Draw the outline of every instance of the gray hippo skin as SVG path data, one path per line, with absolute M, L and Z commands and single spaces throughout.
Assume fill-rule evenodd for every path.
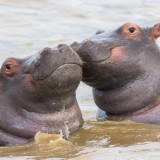
M 129 119 L 134 121 L 147 123 L 160 124 L 160 49 L 158 44 L 157 39 L 160 35 L 160 22 L 152 27 L 141 28 L 136 25 L 131 23 L 127 23 L 112 32 L 98 31 L 96 34 L 80 43 L 74 42 L 71 46 L 80 56 L 84 62 L 83 71 L 83 82 L 92 87 L 93 87 L 93 97 L 96 104 L 99 108 L 97 115 L 97 119 L 100 120 L 108 119 L 109 120 L 120 120 Z
M 10 58 L 6 59 L 2 65 L 1 69 L 0 78 L 0 145 L 8 145 L 27 142 L 35 135 L 37 131 L 48 133 L 60 133 L 61 130 L 64 134 L 69 131 L 71 133 L 77 130 L 83 121 L 81 113 L 75 97 L 75 91 L 79 84 L 82 77 L 82 62 L 78 55 L 67 45 L 60 45 L 54 49 L 46 48 L 41 51 L 33 56 L 22 59 Z

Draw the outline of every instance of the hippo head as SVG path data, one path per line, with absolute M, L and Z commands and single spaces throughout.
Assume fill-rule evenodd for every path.
M 155 42 L 155 40 L 160 34 L 158 31 L 159 24 L 152 28 L 148 28 L 142 29 L 134 24 L 128 23 L 123 25 L 114 31 L 112 32 L 98 31 L 95 35 L 90 38 L 84 40 L 82 43 L 78 44 L 77 52 L 83 60 L 84 64 L 83 71 L 83 81 L 87 84 L 95 88 L 100 89 L 107 89 L 107 90 L 123 86 L 124 85 L 137 77 L 146 70 L 146 66 L 149 63 L 155 63 L 156 57 L 154 56 L 159 56 L 159 52 L 160 54 L 159 48 Z
M 82 76 L 82 63 L 79 57 L 69 46 L 61 44 L 57 47 L 53 49 L 47 48 L 44 49 L 40 52 L 32 56 L 23 59 L 11 58 L 6 59 L 2 65 L 1 69 L 0 78 L 0 124 L 0 144 L 3 145 L 13 144 L 26 142 L 33 137 L 35 133 L 39 131 L 49 133 L 59 133 L 61 130 L 64 134 L 68 134 L 65 132 L 72 132 L 78 129 L 79 126 L 82 122 L 82 117 L 77 102 L 76 103 L 75 91 L 79 84 Z
M 81 43 L 76 43 L 76 42 L 71 45 L 74 50 L 79 54 L 82 59 L 84 63 L 83 70 L 83 76 L 82 80 L 87 84 L 93 87 L 93 94 L 95 102 L 100 109 L 104 111 L 105 115 L 105 118 L 116 119 L 123 119 L 128 118 L 137 121 L 149 123 L 155 123 L 160 124 L 160 114 L 155 116 L 156 110 L 149 113 L 151 110 L 151 108 L 159 108 L 157 107 L 160 103 L 160 49 L 158 44 L 157 39 L 160 35 L 160 22 L 152 27 L 142 28 L 136 25 L 131 23 L 127 23 L 112 32 L 98 31 L 95 35 L 90 38 L 86 39 Z M 102 118 L 99 115 L 103 115 L 98 113 L 98 118 L 98 119 Z M 160 106 L 159 111 L 160 113 Z

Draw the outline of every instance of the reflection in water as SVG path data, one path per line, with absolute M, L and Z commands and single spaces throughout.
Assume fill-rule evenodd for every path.
M 127 22 L 133 22 L 143 26 L 152 26 L 158 22 L 159 22 L 160 6 L 158 0 L 139 0 L 129 1 L 123 0 L 119 1 L 113 0 L 71 0 L 69 1 L 63 0 L 3 0 L 0 3 L 0 27 L 0 46 L 1 50 L 0 55 L 0 63 L 9 56 L 20 57 L 29 56 L 46 47 L 53 47 L 60 43 L 66 43 L 70 44 L 74 41 L 80 41 L 93 34 L 99 29 L 109 30 Z M 96 116 L 96 107 L 92 99 L 91 88 L 81 83 L 77 91 L 77 96 L 80 107 L 83 112 L 83 116 L 85 121 L 82 127 L 76 132 L 70 135 L 68 140 L 63 139 L 61 135 L 53 135 L 38 133 L 32 141 L 26 144 L 0 148 L 0 159 L 21 159 L 39 159 L 66 158 L 78 160 L 83 159 L 104 159 L 111 160 L 120 159 L 124 160 L 126 159 L 135 160 L 140 159 L 151 160 L 155 160 L 159 159 L 160 153 L 160 125 L 142 124 L 129 121 L 115 122 L 111 121 L 103 122 L 97 122 L 95 118 Z

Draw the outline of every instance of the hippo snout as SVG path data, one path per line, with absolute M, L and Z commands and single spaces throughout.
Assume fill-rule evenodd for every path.
M 82 62 L 80 58 L 76 52 L 70 47 L 64 44 L 61 44 L 54 48 L 45 48 L 41 51 L 35 55 L 28 58 L 23 65 L 25 65 L 25 73 L 31 73 L 36 80 L 42 80 L 46 78 L 50 75 L 57 69 L 63 65 L 66 64 L 64 65 L 74 64 L 79 66 L 82 67 Z M 40 70 L 41 72 L 38 71 Z

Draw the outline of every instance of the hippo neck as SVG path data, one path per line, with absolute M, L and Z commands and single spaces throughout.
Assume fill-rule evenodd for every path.
M 57 95 L 50 97 L 48 96 L 45 100 L 45 98 L 28 97 L 30 98 L 24 96 L 24 98 L 22 97 L 24 99 L 19 99 L 14 97 L 18 95 L 12 95 L 14 94 L 9 95 L 10 102 L 10 106 L 11 106 L 17 109 L 17 111 L 23 109 L 29 112 L 32 112 L 45 114 L 52 113 L 67 109 L 71 107 L 74 103 L 76 99 L 76 97 L 75 93 L 69 93 L 71 94 L 59 95 L 57 97 Z M 16 98 L 16 102 L 15 99 L 15 98 Z
M 155 104 L 155 107 L 157 102 L 160 96 L 160 76 L 159 72 L 160 70 L 152 70 L 152 71 L 143 74 L 134 80 L 129 82 L 129 83 L 120 88 L 115 89 L 107 91 L 96 89 L 94 87 L 93 92 L 94 100 L 98 107 L 103 110 L 110 114 L 120 114 L 131 113 L 137 111 L 142 108 L 149 106 L 151 104 Z
M 0 121 L 0 132 L 2 137 L 10 138 L 9 139 L 8 144 L 24 143 L 34 136 L 38 131 L 53 134 L 59 134 L 61 131 L 66 138 L 70 132 L 71 133 L 77 130 L 83 121 L 82 115 L 76 100 L 76 98 L 73 104 L 70 108 L 55 112 L 56 113 L 50 113 L 46 114 L 40 113 L 30 112 L 26 111 L 28 110 L 22 109 L 18 111 L 15 108 L 11 107 L 5 106 L 1 108 Z M 9 112 L 6 112 L 6 108 L 7 110 Z

